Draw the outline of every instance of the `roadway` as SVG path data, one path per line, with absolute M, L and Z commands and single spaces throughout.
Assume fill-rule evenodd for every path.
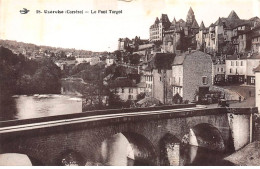
M 103 120 L 121 118 L 139 116 L 159 115 L 166 114 L 184 112 L 198 110 L 203 110 L 207 108 L 203 107 L 182 108 L 165 110 L 147 111 L 140 112 L 122 113 L 115 114 L 95 115 L 86 117 L 82 117 L 69 119 L 56 120 L 43 122 L 39 122 L 35 123 L 18 125 L 5 127 L 0 127 L 0 134 L 13 132 L 29 130 L 41 128 L 60 126 L 79 123 L 96 121 Z

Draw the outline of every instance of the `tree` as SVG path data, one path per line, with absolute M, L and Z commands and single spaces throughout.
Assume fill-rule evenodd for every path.
M 109 92 L 109 96 L 108 103 L 110 108 L 121 108 L 124 102 L 122 101 L 118 95 L 112 92 Z
M 137 95 L 137 99 L 138 101 L 144 99 L 146 95 L 145 93 L 141 93 Z
M 140 63 L 140 60 L 141 56 L 137 54 L 134 54 L 130 56 L 129 61 L 130 59 L 130 64 L 132 64 L 136 65 Z

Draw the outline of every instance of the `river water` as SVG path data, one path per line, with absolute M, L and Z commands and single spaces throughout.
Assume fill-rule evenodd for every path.
M 70 82 L 62 81 L 61 94 L 45 94 L 23 95 L 15 95 L 6 99 L 9 100 L 3 105 L 1 105 L 0 112 L 0 121 L 19 119 L 26 119 L 42 117 L 59 115 L 77 113 L 82 113 L 82 100 L 80 90 L 80 85 L 74 85 Z

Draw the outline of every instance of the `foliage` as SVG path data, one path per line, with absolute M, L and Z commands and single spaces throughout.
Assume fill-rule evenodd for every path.
M 124 104 L 123 100 L 121 100 L 119 96 L 112 92 L 109 93 L 109 98 L 108 103 L 110 108 L 122 108 L 123 106 L 123 102 Z
M 137 95 L 137 99 L 138 101 L 144 99 L 146 95 L 145 93 L 141 93 Z
M 0 73 L 1 71 L 0 80 L 0 90 L 7 94 L 8 92 L 10 95 L 15 94 L 22 94 L 45 93 L 58 93 L 60 90 L 60 81 L 61 76 L 60 69 L 49 59 L 44 59 L 37 61 L 29 60 L 22 55 L 21 54 L 17 55 L 12 53 L 9 49 L 2 47 L 0 49 Z

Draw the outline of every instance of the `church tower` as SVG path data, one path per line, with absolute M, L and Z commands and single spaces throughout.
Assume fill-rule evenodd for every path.
M 187 26 L 192 26 L 193 23 L 195 19 L 195 16 L 193 11 L 191 7 L 190 8 L 187 15 L 186 20 Z

